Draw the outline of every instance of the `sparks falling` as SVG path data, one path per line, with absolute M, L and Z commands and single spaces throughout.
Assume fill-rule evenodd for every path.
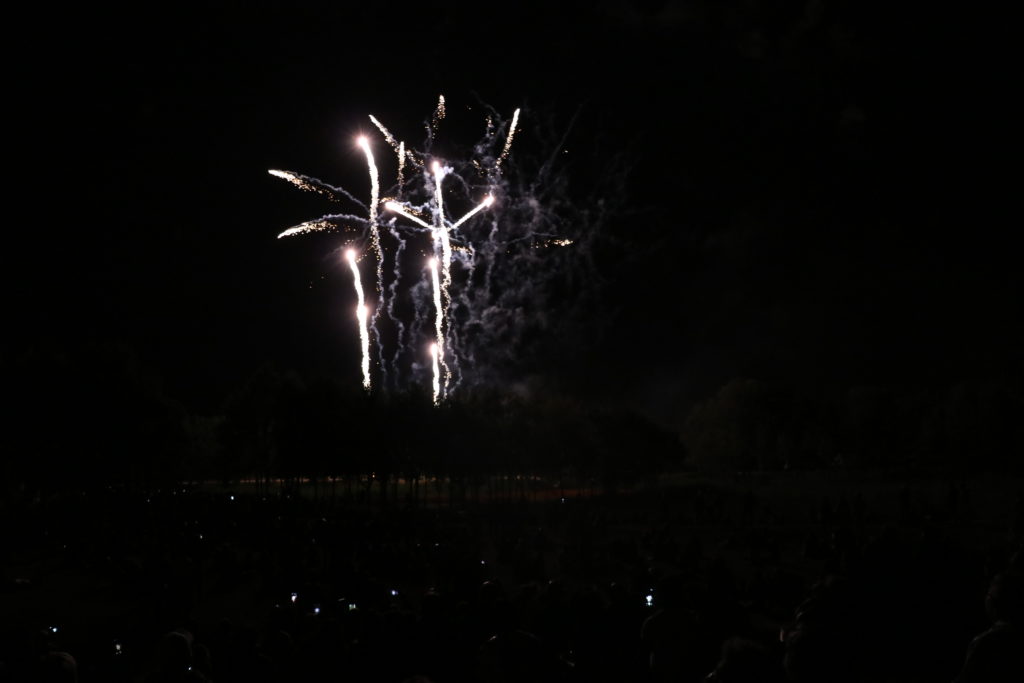
M 450 373 L 444 355 L 444 337 L 443 333 L 444 311 L 442 306 L 441 285 L 438 274 L 438 266 L 436 258 L 432 258 L 429 262 L 433 290 L 433 298 L 435 313 L 435 343 L 433 347 L 434 361 L 434 391 L 436 404 L 440 384 L 439 375 L 439 365 L 444 370 L 446 390 Z
M 429 230 L 434 230 L 434 226 L 432 226 L 413 214 L 405 210 L 405 209 L 400 203 L 393 201 L 389 201 L 385 203 L 385 208 L 406 218 Z
M 360 136 L 357 141 L 358 145 L 362 148 L 366 156 L 371 184 L 371 199 L 369 207 L 369 219 L 371 234 L 371 245 L 377 260 L 377 277 L 376 288 L 379 294 L 381 290 L 383 257 L 380 244 L 380 238 L 377 223 L 377 211 L 380 189 L 378 172 L 368 139 L 364 136 Z
M 289 182 L 301 190 L 322 195 L 335 202 L 341 202 L 341 197 L 367 210 L 366 205 L 342 188 L 333 186 L 319 179 L 288 171 L 271 169 L 267 172 L 273 176 Z
M 363 378 L 363 385 L 365 389 L 370 390 L 371 382 L 369 370 L 369 337 L 367 323 L 367 313 L 361 280 L 356 258 L 356 252 L 350 248 L 345 254 L 346 258 L 350 265 L 354 280 L 354 285 L 357 295 L 357 317 L 359 324 L 362 358 L 361 366 Z
M 279 239 L 315 232 L 332 231 L 338 230 L 340 226 L 350 223 L 365 224 L 366 220 L 363 218 L 349 214 L 329 214 L 312 221 L 308 221 L 292 227 L 280 233 L 277 237 Z
M 438 356 L 439 354 L 438 345 L 435 343 L 430 345 L 430 351 L 432 359 L 433 378 L 432 380 L 433 402 L 436 406 L 439 401 L 440 384 L 439 383 L 439 375 Z
M 487 195 L 484 200 L 480 202 L 477 206 L 455 222 L 451 227 L 450 230 L 455 230 L 483 209 L 490 207 L 494 203 L 494 199 L 492 195 Z
M 502 152 L 496 163 L 496 167 L 500 167 L 507 157 L 510 151 L 513 140 L 516 130 L 520 109 L 516 109 L 513 116 L 509 129 L 509 132 Z
M 435 240 L 440 246 L 442 258 L 442 289 L 446 303 L 445 307 L 447 310 L 448 292 L 451 281 L 450 271 L 452 259 L 449 232 L 444 214 L 442 186 L 444 174 L 444 167 L 437 160 L 431 165 L 435 182 L 435 204 L 434 219 L 435 227 L 434 234 Z
M 433 116 L 431 128 L 433 134 L 436 134 L 441 121 L 445 118 L 446 113 L 445 108 L 445 100 L 443 94 L 439 96 L 439 100 Z
M 318 194 L 336 202 L 350 202 L 366 212 L 361 216 L 348 213 L 328 214 L 286 229 L 278 238 L 317 232 L 343 230 L 363 235 L 353 240 L 358 246 L 345 252 L 354 280 L 362 356 L 360 365 L 365 389 L 371 389 L 371 335 L 375 340 L 376 360 L 381 376 L 375 383 L 387 390 L 390 378 L 425 370 L 420 360 L 413 360 L 411 366 L 402 364 L 403 344 L 422 349 L 423 336 L 431 337 L 433 395 L 435 403 L 449 399 L 463 378 L 460 361 L 474 358 L 461 344 L 461 321 L 484 324 L 481 312 L 468 308 L 485 302 L 489 293 L 474 294 L 477 287 L 488 293 L 494 255 L 498 253 L 498 222 L 493 222 L 487 231 L 469 225 L 470 220 L 495 203 L 495 190 L 505 187 L 498 167 L 507 160 L 517 128 L 520 109 L 514 112 L 503 141 L 500 136 L 501 124 L 493 125 L 489 116 L 487 136 L 474 150 L 475 158 L 463 163 L 448 161 L 431 154 L 431 144 L 445 115 L 445 100 L 442 95 L 427 126 L 428 137 L 426 149 L 413 152 L 373 115 L 368 118 L 397 156 L 397 183 L 387 188 L 381 216 L 381 184 L 370 137 L 360 136 L 355 142 L 365 155 L 370 181 L 370 201 L 364 204 L 343 189 L 292 171 L 272 170 L 268 173 L 302 190 Z M 431 252 L 429 283 L 402 288 L 402 253 Z M 373 307 L 367 306 L 356 255 L 362 258 L 371 253 L 375 266 L 377 299 Z M 458 219 L 448 217 L 447 210 L 481 191 L 484 197 Z M 422 171 L 422 186 L 406 175 L 407 166 Z M 393 260 L 385 279 L 384 268 L 385 247 Z M 472 177 L 460 174 L 460 169 L 475 167 L 481 173 Z M 535 230 L 531 221 L 524 237 L 512 237 L 506 244 L 526 238 Z M 428 332 L 430 310 L 434 313 L 433 330 Z M 390 235 L 382 244 L 381 228 Z M 485 259 L 480 270 L 474 272 L 480 258 Z M 411 357 L 421 359 L 422 350 Z

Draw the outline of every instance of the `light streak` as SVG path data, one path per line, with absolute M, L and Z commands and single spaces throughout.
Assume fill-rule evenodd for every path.
M 443 329 L 444 311 L 442 307 L 441 290 L 436 257 L 429 260 L 433 290 L 433 299 L 435 311 L 435 363 L 434 368 L 435 404 L 437 401 L 439 381 L 438 362 L 444 370 L 446 385 L 450 374 L 445 358 Z
M 348 200 L 366 210 L 364 217 L 347 214 L 328 214 L 289 228 L 278 235 L 278 239 L 314 232 L 334 230 L 362 231 L 369 243 L 358 247 L 361 259 L 371 252 L 375 260 L 377 299 L 372 311 L 366 302 L 355 249 L 344 253 L 352 270 L 358 301 L 356 312 L 360 328 L 361 364 L 364 388 L 370 390 L 370 334 L 374 335 L 382 369 L 382 386 L 388 386 L 388 366 L 385 362 L 384 338 L 376 324 L 383 308 L 395 327 L 397 348 L 389 361 L 397 373 L 403 343 L 416 341 L 414 336 L 406 337 L 406 324 L 396 312 L 402 269 L 402 256 L 406 242 L 399 225 L 393 220 L 384 224 L 394 238 L 394 274 L 387 283 L 383 278 L 384 245 L 380 233 L 379 210 L 391 211 L 432 234 L 434 258 L 430 262 L 434 325 L 432 346 L 434 403 L 446 400 L 461 378 L 458 329 L 452 327 L 453 307 L 470 304 L 476 253 L 494 254 L 496 222 L 484 238 L 489 246 L 479 253 L 473 232 L 452 234 L 480 212 L 494 204 L 494 196 L 490 193 L 458 219 L 446 217 L 443 192 L 446 176 L 452 174 L 469 191 L 473 186 L 457 174 L 458 165 L 448 166 L 440 159 L 430 159 L 430 143 L 446 113 L 446 100 L 441 94 L 428 129 L 428 145 L 424 153 L 409 150 L 373 115 L 369 119 L 398 156 L 396 199 L 382 202 L 379 173 L 369 138 L 361 135 L 355 142 L 365 153 L 370 180 L 370 201 L 366 205 L 341 188 L 337 188 L 317 179 L 289 171 L 272 169 L 268 173 L 305 191 L 314 192 L 335 201 Z M 520 109 L 512 115 L 501 151 L 491 169 L 486 172 L 473 160 L 478 170 L 493 182 L 500 176 L 500 167 L 507 159 L 517 131 Z M 457 303 L 451 294 L 453 251 L 464 253 L 459 260 L 468 270 L 467 291 L 459 291 Z M 419 287 L 413 287 L 414 327 L 426 328 L 429 308 Z M 405 194 L 406 166 L 422 170 L 423 187 L 417 187 L 408 199 Z M 488 117 L 487 150 L 501 144 L 498 127 Z M 430 219 L 425 220 L 430 194 L 433 198 Z M 552 240 L 543 246 L 562 245 L 562 240 Z M 483 158 L 494 159 L 493 151 L 487 151 Z M 483 282 L 489 282 L 489 268 Z
M 380 192 L 378 171 L 367 136 L 360 136 L 357 140 L 358 145 L 362 148 L 366 155 L 371 184 L 371 199 L 369 209 L 369 217 L 371 236 L 371 247 L 376 257 L 376 278 L 375 287 L 378 297 L 378 304 L 374 309 L 372 317 L 372 325 L 379 352 L 382 352 L 382 343 L 380 333 L 377 327 L 377 321 L 381 310 L 385 308 L 385 292 L 383 288 L 383 253 L 381 248 L 380 235 L 377 223 L 377 216 Z M 368 376 L 364 370 L 364 377 Z M 364 356 L 364 364 L 367 362 Z
M 313 232 L 328 231 L 335 229 L 337 226 L 332 223 L 325 221 L 310 221 L 294 226 L 284 231 L 277 236 L 277 239 L 281 239 Z
M 338 230 L 338 223 L 347 222 L 366 223 L 366 219 L 361 217 L 349 214 L 328 214 L 312 221 L 307 221 L 292 227 L 284 231 L 277 236 L 278 239 L 314 232 Z
M 494 199 L 492 195 L 487 195 L 483 201 L 479 203 L 476 207 L 455 222 L 450 229 L 455 230 L 469 219 L 480 211 L 490 206 L 494 203 Z
M 357 141 L 358 145 L 365 151 L 371 183 L 371 201 L 369 207 L 369 220 L 371 231 L 371 240 L 372 248 L 377 258 L 377 281 L 376 285 L 379 293 L 381 287 L 382 272 L 381 274 L 383 256 L 381 251 L 379 233 L 377 226 L 377 209 L 379 202 L 379 194 L 380 190 L 378 172 L 368 139 L 364 136 L 360 136 Z
M 393 147 L 398 146 L 395 138 L 385 126 L 377 119 L 373 115 L 369 115 L 370 120 L 384 136 L 386 142 Z
M 430 345 L 430 351 L 432 358 L 433 373 L 432 378 L 433 402 L 436 406 L 439 402 L 440 386 L 439 381 L 438 352 L 438 345 L 435 343 Z
M 451 260 L 451 248 L 448 231 L 444 214 L 442 192 L 442 183 L 444 175 L 444 169 L 438 161 L 432 163 L 432 169 L 435 181 L 435 240 L 439 240 L 442 253 L 442 288 L 445 295 L 447 310 L 448 298 L 447 292 L 451 282 L 450 268 Z
M 517 125 L 520 109 L 516 109 L 513 115 L 508 134 L 504 147 L 500 156 L 496 163 L 496 167 L 500 167 L 501 163 L 507 158 L 512 144 Z
M 359 324 L 362 358 L 361 366 L 363 377 L 363 387 L 369 391 L 371 384 L 369 370 L 369 338 L 367 326 L 367 313 L 359 270 L 356 261 L 356 254 L 354 250 L 350 249 L 346 251 L 345 256 L 349 263 L 354 277 L 354 285 L 357 295 L 357 317 Z
M 363 208 L 367 209 L 366 205 L 342 188 L 333 186 L 319 179 L 288 171 L 271 169 L 267 172 L 275 177 L 285 180 L 301 190 L 311 192 L 325 196 L 330 200 L 336 202 L 341 202 L 339 195 Z
M 398 170 L 397 174 L 398 176 L 399 196 L 401 196 L 404 185 L 405 145 L 404 141 L 403 141 L 399 143 L 399 147 L 397 152 L 398 160 Z
M 403 216 L 423 227 L 429 230 L 434 230 L 434 227 L 413 214 L 406 211 L 402 205 L 394 201 L 387 201 L 384 206 L 388 210 Z
M 440 123 L 446 116 L 445 106 L 445 100 L 443 94 L 441 94 L 432 119 L 432 128 L 434 133 L 436 133 Z

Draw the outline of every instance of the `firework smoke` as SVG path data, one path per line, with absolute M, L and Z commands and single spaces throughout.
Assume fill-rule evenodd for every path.
M 599 224 L 606 201 L 600 196 L 580 211 L 566 199 L 564 178 L 553 170 L 566 140 L 548 140 L 551 155 L 528 177 L 518 171 L 525 155 L 503 170 L 519 127 L 520 109 L 507 122 L 491 109 L 486 134 L 464 163 L 440 157 L 430 149 L 446 109 L 443 96 L 428 125 L 427 151 L 411 150 L 375 117 L 369 119 L 397 156 L 397 183 L 383 190 L 368 137 L 356 141 L 366 155 L 371 184 L 369 204 L 363 204 L 341 188 L 287 170 L 270 173 L 306 191 L 315 192 L 334 201 L 348 200 L 366 210 L 365 216 L 332 213 L 287 229 L 279 237 L 343 229 L 363 234 L 353 241 L 360 252 L 374 254 L 378 302 L 371 314 L 366 304 L 353 249 L 346 253 L 355 282 L 362 357 L 363 384 L 368 390 L 371 382 L 369 336 L 372 332 L 384 388 L 401 387 L 404 380 L 427 380 L 422 373 L 430 371 L 434 402 L 448 401 L 463 381 L 488 383 L 500 378 L 500 368 L 514 368 L 521 354 L 527 357 L 536 352 L 522 341 L 548 338 L 562 322 L 559 310 L 595 288 L 586 261 L 588 235 L 582 228 Z M 431 254 L 429 280 L 421 278 L 402 288 L 409 259 Z M 394 259 L 385 275 L 381 228 L 388 230 L 387 253 Z M 431 369 L 420 361 L 425 342 L 431 348 Z M 407 162 L 423 174 L 406 177 Z M 572 297 L 551 298 L 554 291 L 573 292 Z M 497 204 L 496 197 L 501 197 L 500 210 L 480 215 Z M 449 220 L 447 211 L 457 211 L 462 217 Z M 378 216 L 383 193 L 385 213 Z M 570 245 L 574 248 L 551 250 L 545 248 Z M 377 325 L 381 309 L 387 312 Z

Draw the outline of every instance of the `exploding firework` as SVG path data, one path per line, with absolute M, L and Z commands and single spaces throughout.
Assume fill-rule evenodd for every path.
M 269 173 L 303 190 L 317 193 L 335 202 L 350 202 L 364 211 L 365 216 L 348 213 L 328 214 L 285 230 L 280 238 L 316 232 L 344 230 L 357 234 L 346 253 L 357 297 L 356 317 L 359 327 L 363 387 L 371 389 L 371 336 L 376 340 L 375 366 L 382 374 L 381 386 L 387 389 L 389 373 L 396 387 L 401 379 L 416 379 L 429 371 L 434 403 L 448 399 L 464 378 L 463 364 L 476 367 L 477 358 L 512 352 L 527 318 L 542 319 L 544 298 L 528 291 L 532 282 L 543 283 L 551 274 L 530 272 L 538 265 L 530 254 L 538 247 L 566 246 L 576 241 L 559 234 L 560 215 L 545 209 L 537 184 L 549 170 L 546 164 L 530 185 L 516 184 L 501 167 L 509 158 L 521 111 L 516 109 L 507 127 L 495 113 L 488 117 L 488 135 L 473 148 L 472 159 L 462 162 L 440 157 L 430 149 L 446 114 L 443 95 L 427 126 L 427 145 L 424 151 L 412 150 L 372 115 L 370 121 L 395 153 L 397 183 L 383 191 L 370 136 L 360 136 L 356 143 L 365 154 L 370 181 L 369 203 L 362 203 L 344 189 L 298 173 L 273 170 Z M 375 268 L 372 314 L 365 300 L 357 260 L 359 252 L 372 258 Z M 403 254 L 415 255 L 430 252 L 426 279 L 417 282 L 403 262 Z M 486 221 L 479 214 L 496 205 L 501 196 L 502 217 L 491 210 Z M 471 207 L 457 218 L 449 218 L 449 207 Z M 422 350 L 429 340 L 430 364 L 422 363 Z M 388 233 L 387 246 L 382 241 L 381 229 Z M 385 274 L 384 259 L 393 264 Z M 418 172 L 405 177 L 408 167 Z

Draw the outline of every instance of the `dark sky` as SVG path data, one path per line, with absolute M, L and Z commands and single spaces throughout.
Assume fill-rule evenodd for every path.
M 113 340 L 131 347 L 174 396 L 195 410 L 210 411 L 263 362 L 357 382 L 356 341 L 333 311 L 348 293 L 314 284 L 329 269 L 329 238 L 279 244 L 278 231 L 332 208 L 266 175 L 268 167 L 298 170 L 364 192 L 363 162 L 347 143 L 373 113 L 399 131 L 416 132 L 442 92 L 452 113 L 448 134 L 466 144 L 478 133 L 482 101 L 507 114 L 518 107 L 562 129 L 579 112 L 568 146 L 582 152 L 564 163 L 571 195 L 581 201 L 596 189 L 616 192 L 622 210 L 605 224 L 596 255 L 605 305 L 575 312 L 595 323 L 578 338 L 556 340 L 581 349 L 568 366 L 533 359 L 514 380 L 624 400 L 667 421 L 735 375 L 806 384 L 934 384 L 1020 374 L 1023 337 L 1019 301 L 1021 282 L 1014 219 L 1001 198 L 1012 189 L 1002 165 L 1013 159 L 1005 116 L 1009 46 L 997 17 L 986 20 L 837 2 L 704 2 L 508 3 L 457 10 L 426 2 L 412 10 L 381 4 L 306 3 L 118 14 L 103 9 L 52 10 L 12 24 L 8 109 L 9 205 L 5 259 L 6 357 L 43 346 L 67 351 Z

